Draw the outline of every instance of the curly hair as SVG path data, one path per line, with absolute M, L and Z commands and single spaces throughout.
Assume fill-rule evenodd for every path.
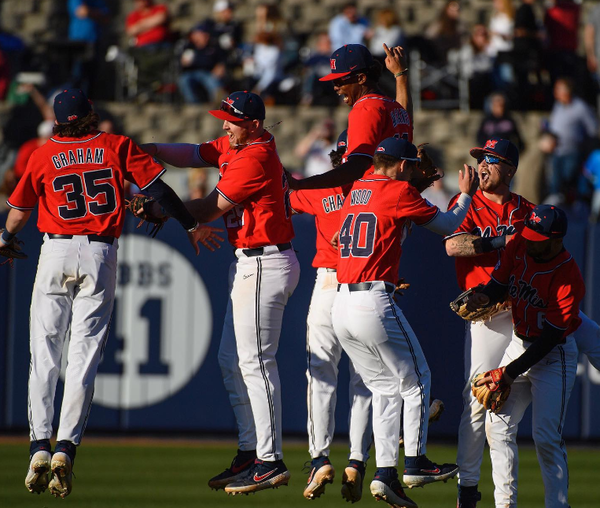
M 97 130 L 100 120 L 99 115 L 93 111 L 92 111 L 84 117 L 78 120 L 72 122 L 56 124 L 53 128 L 53 134 L 60 137 L 69 137 L 78 138 L 83 137 L 93 131 Z

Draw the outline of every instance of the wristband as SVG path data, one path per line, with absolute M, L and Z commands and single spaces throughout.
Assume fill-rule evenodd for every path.
M 481 239 L 482 252 L 485 253 L 500 249 L 505 247 L 506 243 L 506 236 L 497 236 L 495 237 L 486 237 Z
M 200 227 L 200 223 L 198 222 L 196 222 L 194 226 L 192 228 L 188 229 L 187 230 L 188 233 L 191 233 L 195 231 Z
M 7 245 L 11 243 L 14 238 L 15 238 L 16 234 L 14 234 L 7 231 L 9 230 L 4 229 L 1 237 L 3 242 Z
M 394 75 L 395 78 L 402 76 L 408 73 L 408 68 L 404 70 L 396 73 Z

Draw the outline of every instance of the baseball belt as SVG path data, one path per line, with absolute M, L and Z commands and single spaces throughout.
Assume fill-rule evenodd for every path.
M 346 284 L 349 292 L 364 291 L 369 291 L 373 286 L 375 282 L 363 282 L 357 283 Z M 385 289 L 386 293 L 394 293 L 395 287 L 391 283 L 385 282 Z M 338 293 L 342 285 L 343 284 L 338 284 Z
M 249 257 L 262 256 L 264 253 L 264 247 L 257 247 L 259 248 L 241 249 L 244 255 Z M 292 248 L 292 244 L 289 242 L 288 243 L 276 244 L 277 249 L 281 252 L 288 250 Z
M 112 245 L 116 237 L 110 236 L 104 236 L 92 234 L 82 235 L 87 237 L 89 242 L 97 242 L 106 243 Z M 52 234 L 48 233 L 48 237 L 51 239 L 72 239 L 74 235 L 62 234 Z

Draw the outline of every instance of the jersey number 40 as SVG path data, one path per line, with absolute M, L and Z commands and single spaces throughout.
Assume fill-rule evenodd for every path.
M 56 177 L 53 181 L 53 188 L 55 192 L 66 191 L 67 204 L 58 207 L 58 213 L 63 220 L 71 220 L 81 218 L 87 215 L 88 211 L 94 216 L 112 213 L 116 208 L 116 191 L 113 185 L 113 172 L 111 168 L 95 170 L 86 171 L 81 174 L 75 173 L 67 174 Z
M 339 233 L 340 255 L 343 258 L 352 257 L 369 257 L 373 252 L 376 233 L 377 219 L 375 214 L 366 212 L 362 212 L 355 216 L 354 214 L 348 214 L 343 223 Z

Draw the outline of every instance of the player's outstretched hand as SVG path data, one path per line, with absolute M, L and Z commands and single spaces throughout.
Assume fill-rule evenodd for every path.
M 464 171 L 459 169 L 459 188 L 461 192 L 469 194 L 470 196 L 474 195 L 477 189 L 479 184 L 479 180 L 477 170 L 471 166 L 464 164 Z
M 196 251 L 196 255 L 199 255 L 200 250 L 198 242 L 205 246 L 208 250 L 213 251 L 221 246 L 219 242 L 224 242 L 223 238 L 217 234 L 224 231 L 223 229 L 209 226 L 199 225 L 192 231 L 187 233 L 190 242 Z
M 395 46 L 390 48 L 383 42 L 383 48 L 386 54 L 385 64 L 387 69 L 393 74 L 395 74 L 406 70 L 407 66 L 406 58 L 404 49 L 400 46 Z

